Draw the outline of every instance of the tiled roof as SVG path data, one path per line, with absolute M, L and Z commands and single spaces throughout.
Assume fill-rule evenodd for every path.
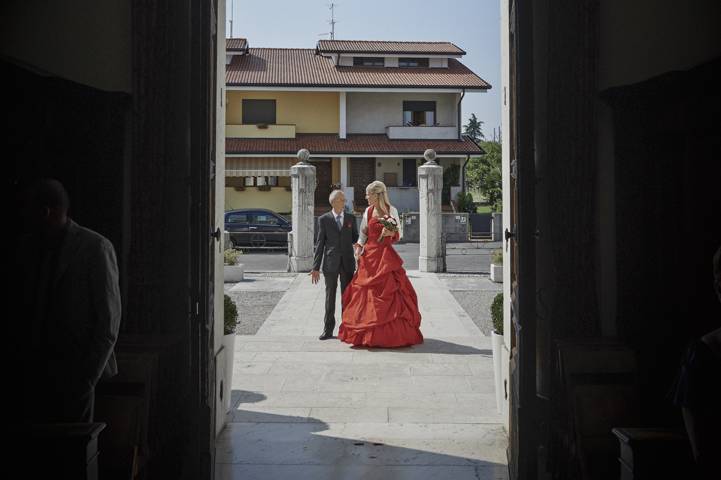
M 455 59 L 448 59 L 448 68 L 349 67 L 335 66 L 331 59 L 323 56 L 310 49 L 293 49 L 251 48 L 248 55 L 235 56 L 230 65 L 226 65 L 226 82 L 228 86 L 356 87 L 393 88 L 462 88 L 476 90 L 486 90 L 491 88 L 489 84 Z
M 302 148 L 308 149 L 312 155 L 359 154 L 375 155 L 392 154 L 422 155 L 426 149 L 433 148 L 439 156 L 445 154 L 474 155 L 482 154 L 483 150 L 469 138 L 464 135 L 463 140 L 390 140 L 384 134 L 362 135 L 348 135 L 348 139 L 340 139 L 334 134 L 299 134 L 293 139 L 266 139 L 226 138 L 226 154 L 283 154 L 294 155 Z
M 346 40 L 320 40 L 317 45 L 317 50 L 323 53 L 363 53 L 396 54 L 465 55 L 466 52 L 450 42 L 418 42 L 396 41 L 368 41 Z
M 226 50 L 231 51 L 244 51 L 248 49 L 248 44 L 247 39 L 243 38 L 226 38 Z

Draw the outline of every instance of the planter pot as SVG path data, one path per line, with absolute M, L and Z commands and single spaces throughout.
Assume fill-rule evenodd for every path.
M 225 373 L 223 389 L 223 403 L 226 413 L 230 411 L 231 407 L 231 399 L 233 371 L 235 341 L 236 333 L 224 335 L 222 340 L 222 344 L 225 351 Z
M 499 413 L 501 413 L 504 394 L 503 389 L 502 355 L 503 353 L 503 335 L 499 335 L 494 330 L 491 334 L 494 372 L 494 379 L 496 399 L 497 409 Z
M 235 265 L 224 265 L 224 282 L 229 283 L 231 282 L 236 283 L 244 280 L 244 264 L 237 264 Z
M 503 265 L 491 264 L 490 267 L 490 277 L 491 281 L 498 283 L 502 283 L 503 281 Z

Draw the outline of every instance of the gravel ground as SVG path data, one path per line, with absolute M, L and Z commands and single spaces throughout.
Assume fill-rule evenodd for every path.
M 490 305 L 497 292 L 485 291 L 451 291 L 451 293 L 481 331 L 485 335 L 490 335 L 492 328 L 492 323 L 490 313 Z
M 229 296 L 234 300 L 238 308 L 239 316 L 239 323 L 236 334 L 240 335 L 254 335 L 265 321 L 284 294 L 284 291 L 242 291 L 240 292 L 228 292 Z
M 471 318 L 484 335 L 490 335 L 492 328 L 492 323 L 490 313 L 490 306 L 496 294 L 502 291 L 502 284 L 491 282 L 487 275 L 460 274 L 438 274 L 439 279 L 443 285 L 447 288 L 461 306 Z

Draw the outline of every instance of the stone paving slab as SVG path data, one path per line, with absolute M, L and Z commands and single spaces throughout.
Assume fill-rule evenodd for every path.
M 258 336 L 308 336 L 319 335 L 322 330 L 325 306 L 325 289 L 323 280 L 313 286 L 308 275 L 298 275 L 293 281 L 292 286 L 280 301 L 257 332 Z M 421 327 L 424 336 L 433 337 L 472 337 L 482 334 L 466 312 L 443 285 L 435 274 L 409 270 L 408 276 L 418 295 L 419 307 L 422 316 Z M 340 291 L 338 290 L 336 305 L 336 334 L 341 320 L 340 303 Z
M 218 438 L 216 454 L 216 479 L 383 479 L 394 478 L 425 479 L 506 479 L 506 434 L 495 404 L 490 338 L 486 337 L 449 292 L 456 285 L 436 275 L 410 271 L 409 276 L 418 294 L 425 343 L 403 349 L 354 348 L 337 340 L 317 341 L 322 325 L 324 302 L 324 284 L 312 285 L 307 275 L 293 277 L 281 299 L 255 335 L 238 335 L 236 343 L 229 423 Z
M 361 466 L 345 465 L 326 466 L 322 465 L 267 465 L 219 464 L 216 468 L 219 478 L 234 480 L 256 480 L 279 479 L 310 480 L 426 480 L 500 480 L 508 478 L 505 466 L 495 466 L 487 465 L 466 467 L 462 466 L 407 466 L 387 465 L 379 466 L 365 465 Z
M 506 436 L 501 426 L 487 423 L 451 424 L 411 423 L 407 424 L 298 422 L 294 421 L 258 423 L 230 423 L 217 443 L 216 460 L 220 465 L 226 463 L 260 465 L 368 465 L 468 466 L 501 465 L 505 463 L 505 445 L 498 441 Z

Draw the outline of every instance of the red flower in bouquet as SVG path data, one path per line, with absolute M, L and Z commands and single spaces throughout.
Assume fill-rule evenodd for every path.
M 395 218 L 388 215 L 385 215 L 377 220 L 382 224 L 384 228 L 392 232 L 398 232 L 398 223 Z M 381 235 L 378 240 L 379 242 L 383 242 L 384 237 Z

